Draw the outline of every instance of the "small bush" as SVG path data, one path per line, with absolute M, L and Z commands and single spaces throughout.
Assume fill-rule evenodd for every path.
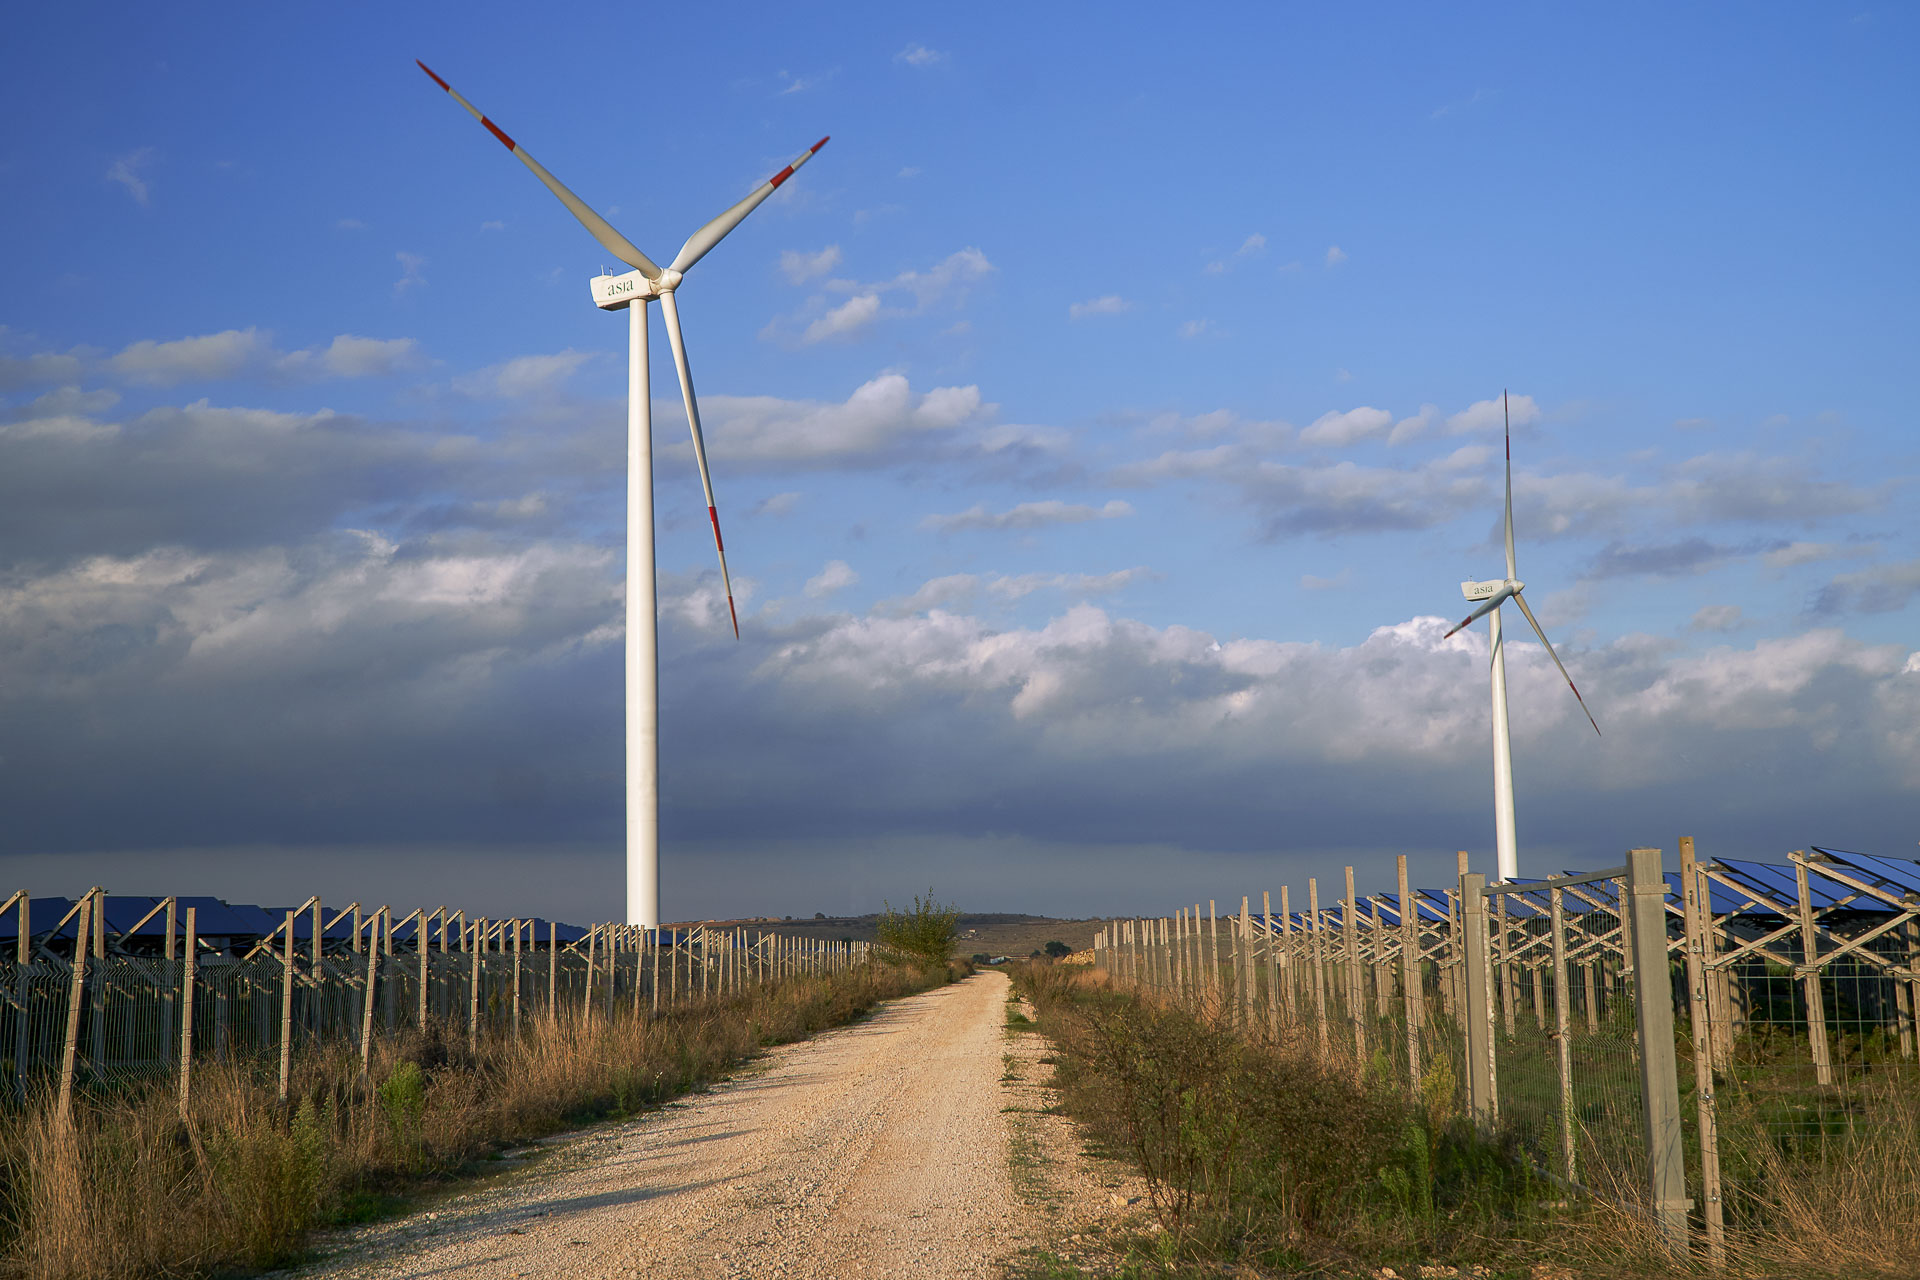
M 938 905 L 930 888 L 925 898 L 916 896 L 911 911 L 896 912 L 889 902 L 876 928 L 876 945 L 883 956 L 901 962 L 931 968 L 947 965 L 955 944 L 960 911 L 953 905 Z

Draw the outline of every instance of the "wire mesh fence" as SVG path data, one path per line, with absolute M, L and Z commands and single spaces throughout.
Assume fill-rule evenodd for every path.
M 1697 1239 L 1713 1262 L 1724 1260 L 1728 1230 L 1776 1232 L 1792 1228 L 1795 1188 L 1839 1170 L 1869 1182 L 1893 1135 L 1920 1133 L 1920 863 L 1821 849 L 1790 854 L 1786 866 L 1730 859 L 1696 863 L 1691 839 L 1681 840 L 1679 874 L 1663 871 L 1660 850 L 1631 850 L 1627 867 L 1490 885 L 1466 871 L 1446 889 L 1412 890 L 1401 858 L 1398 892 L 1357 897 L 1351 867 L 1340 890 L 1309 879 L 1302 896 L 1289 887 L 1241 900 L 1237 913 L 1195 903 L 1154 919 L 1123 920 L 1096 938 L 1095 961 L 1119 984 L 1221 1023 L 1316 1054 L 1328 1068 L 1404 1091 L 1433 1117 L 1464 1114 L 1510 1140 L 1540 1174 L 1644 1216 L 1677 1253 Z
M 745 926 L 647 930 L 611 923 L 584 929 L 535 920 L 469 920 L 457 910 L 417 911 L 397 920 L 388 907 L 365 913 L 355 903 L 327 918 L 316 898 L 296 910 L 269 913 L 203 899 L 115 900 L 95 889 L 77 900 L 34 900 L 17 893 L 0 908 L 14 945 L 0 964 L 0 1045 L 7 1090 L 17 1104 L 49 1083 L 58 1091 L 58 1112 L 67 1114 L 75 1088 L 106 1088 L 177 1076 L 184 1109 L 194 1060 L 278 1062 L 283 1098 L 293 1054 L 328 1044 L 357 1045 L 364 1068 L 374 1039 L 436 1025 L 470 1040 L 512 1033 L 535 1019 L 645 1017 L 799 975 L 833 973 L 866 961 L 868 943 L 803 939 Z M 200 932 L 201 911 L 217 923 L 218 932 Z

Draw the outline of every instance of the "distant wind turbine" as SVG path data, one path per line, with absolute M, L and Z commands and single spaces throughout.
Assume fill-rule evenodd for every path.
M 627 859 L 626 912 L 628 923 L 654 929 L 659 925 L 658 828 L 658 671 L 647 303 L 657 299 L 662 307 L 713 533 L 734 633 L 740 632 L 675 293 L 686 273 L 828 141 L 824 137 L 744 198 L 693 233 L 666 269 L 657 265 L 425 64 L 416 60 L 420 68 L 515 155 L 561 202 L 609 253 L 635 270 L 619 276 L 595 276 L 590 282 L 594 304 L 607 311 L 629 309 L 627 569 L 626 614 L 626 803 Z
M 1510 421 L 1508 417 L 1507 394 L 1503 389 L 1502 403 L 1506 445 L 1505 512 L 1506 579 L 1460 583 L 1466 599 L 1484 601 L 1445 635 L 1450 637 L 1484 615 L 1490 618 L 1490 676 L 1493 726 L 1494 794 L 1498 880 L 1511 881 L 1518 875 L 1510 732 L 1500 606 L 1510 598 L 1517 605 L 1567 683 L 1598 735 L 1598 727 L 1573 681 L 1523 597 L 1524 583 L 1517 579 L 1513 525 Z

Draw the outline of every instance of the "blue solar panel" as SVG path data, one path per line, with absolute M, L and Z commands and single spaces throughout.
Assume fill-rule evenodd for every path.
M 1830 859 L 1854 878 L 1872 885 L 1889 904 L 1905 905 L 1920 897 L 1920 862 L 1880 857 L 1816 847 L 1812 850 L 1815 854 Z

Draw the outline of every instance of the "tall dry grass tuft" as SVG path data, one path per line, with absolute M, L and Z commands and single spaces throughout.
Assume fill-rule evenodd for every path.
M 492 1151 L 595 1119 L 634 1114 L 714 1079 L 755 1051 L 853 1020 L 882 1000 L 937 984 L 946 975 L 880 964 L 834 976 L 800 978 L 646 1019 L 540 1020 L 470 1051 L 463 1028 L 437 1026 L 379 1043 L 365 1077 L 350 1049 L 325 1046 L 297 1056 L 288 1105 L 280 1104 L 271 1063 L 197 1063 L 191 1125 L 181 1122 L 172 1088 L 161 1085 L 93 1096 L 62 1126 L 47 1097 L 0 1119 L 0 1268 L 29 1280 L 126 1280 L 149 1276 L 203 1276 L 237 1268 L 268 1268 L 296 1259 L 315 1225 L 364 1216 L 424 1180 L 445 1179 Z
M 1920 1099 L 1911 1076 L 1890 1074 L 1882 1083 L 1853 1097 L 1846 1114 L 1815 1134 L 1795 1133 L 1740 1104 L 1722 1105 L 1721 1150 L 1728 1188 L 1730 1270 L 1737 1275 L 1756 1277 L 1909 1277 L 1920 1273 Z

